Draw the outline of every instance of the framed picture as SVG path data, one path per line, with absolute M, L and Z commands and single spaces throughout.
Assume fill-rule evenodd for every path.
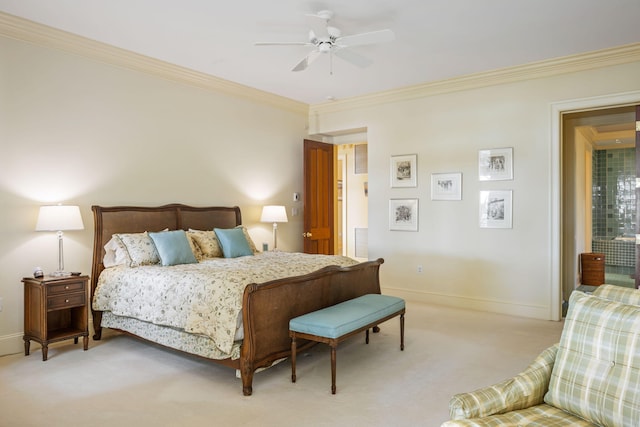
M 480 191 L 480 219 L 479 224 L 481 228 L 512 228 L 512 190 L 500 191 L 492 191 Z
M 413 154 L 409 155 L 392 156 L 390 168 L 391 176 L 391 187 L 417 187 L 417 154 Z
M 389 216 L 390 230 L 395 231 L 418 231 L 418 199 L 391 199 L 389 203 Z
M 431 175 L 431 200 L 462 200 L 462 173 L 435 173 Z
M 501 148 L 499 149 L 479 150 L 479 180 L 482 181 L 509 180 L 513 179 L 513 148 Z

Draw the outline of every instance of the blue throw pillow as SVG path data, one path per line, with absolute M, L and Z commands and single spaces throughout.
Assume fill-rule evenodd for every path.
M 226 229 L 213 228 L 222 249 L 225 258 L 233 258 L 243 256 L 254 255 L 248 243 L 242 228 Z
M 168 266 L 180 264 L 198 263 L 194 255 L 184 230 L 172 230 L 174 231 L 154 232 L 148 233 L 155 245 L 163 266 Z

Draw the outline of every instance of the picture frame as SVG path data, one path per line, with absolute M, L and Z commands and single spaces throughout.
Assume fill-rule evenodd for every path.
M 418 231 L 418 217 L 419 213 L 418 208 L 418 198 L 412 199 L 390 199 L 389 204 L 389 227 L 391 231 Z
M 409 155 L 399 155 L 391 156 L 390 163 L 390 170 L 391 186 L 392 188 L 411 187 L 417 187 L 417 154 L 411 154 Z
M 479 204 L 480 208 L 479 217 L 479 224 L 481 228 L 512 228 L 512 190 L 484 190 L 480 192 Z
M 462 173 L 433 173 L 431 176 L 431 200 L 462 200 Z
M 479 181 L 513 180 L 513 148 L 499 148 L 497 149 L 493 149 L 479 150 L 478 162 L 479 172 Z

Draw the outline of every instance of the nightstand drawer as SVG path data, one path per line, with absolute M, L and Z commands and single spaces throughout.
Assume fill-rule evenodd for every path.
M 78 282 L 68 283 L 61 283 L 57 284 L 53 283 L 47 283 L 47 291 L 48 295 L 52 295 L 69 292 L 79 291 L 83 291 L 85 288 L 83 280 Z
M 47 310 L 55 310 L 59 309 L 85 305 L 86 301 L 86 297 L 84 293 L 76 293 L 72 294 L 50 297 L 47 298 Z

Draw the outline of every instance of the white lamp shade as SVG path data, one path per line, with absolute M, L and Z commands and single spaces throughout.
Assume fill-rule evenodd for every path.
M 285 207 L 276 205 L 267 205 L 263 207 L 260 221 L 263 222 L 273 223 L 284 222 L 288 222 L 288 220 Z
M 54 206 L 44 206 L 40 207 L 39 213 L 36 226 L 36 231 L 55 231 L 78 230 L 84 229 L 83 223 L 79 208 L 78 206 L 70 206 L 56 205 Z

